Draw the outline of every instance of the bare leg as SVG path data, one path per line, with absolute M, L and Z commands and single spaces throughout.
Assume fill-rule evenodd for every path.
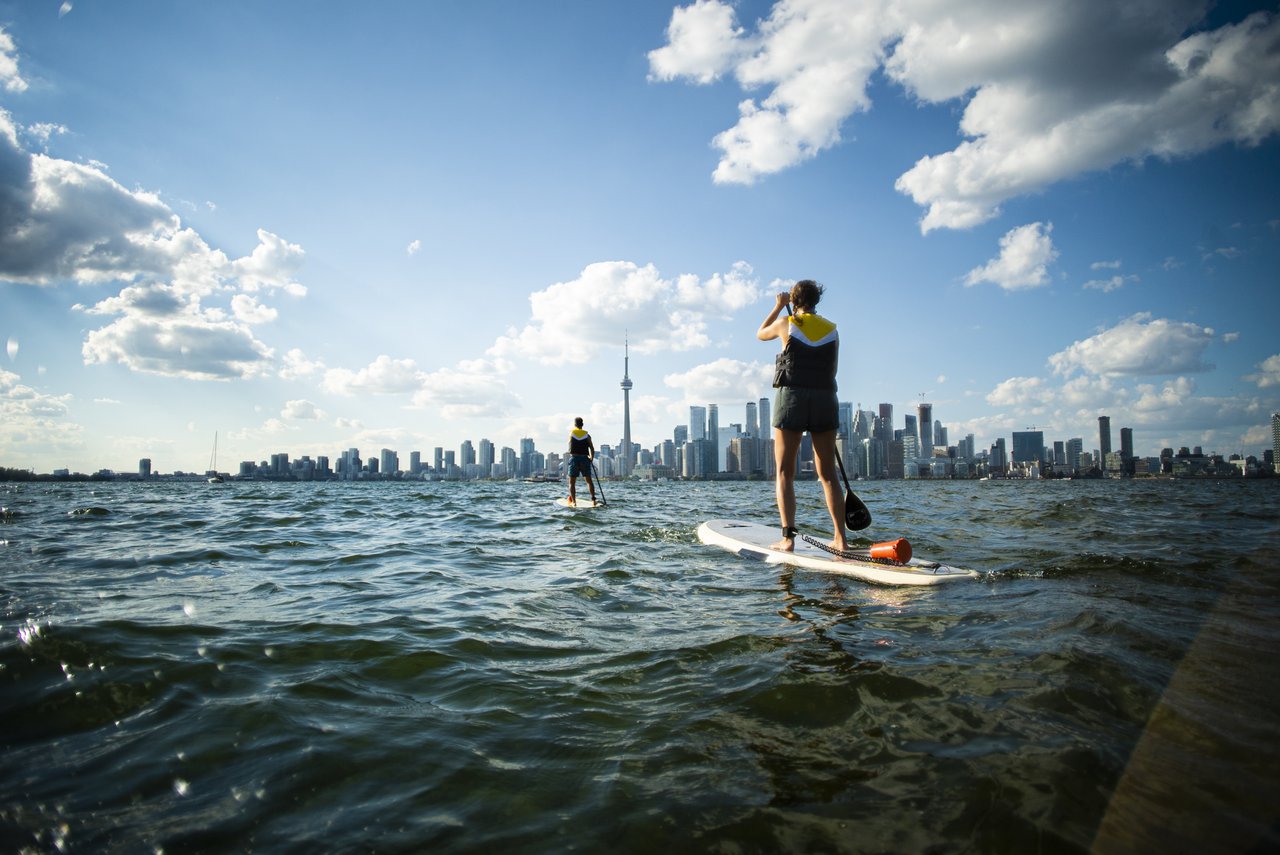
M 831 544 L 834 548 L 842 550 L 847 549 L 845 529 L 845 498 L 841 483 L 837 480 L 836 441 L 836 430 L 811 435 L 816 461 L 817 470 L 833 525 L 834 538 Z
M 576 475 L 570 475 L 569 482 L 569 495 L 568 500 L 571 505 L 576 505 Z
M 594 506 L 596 503 L 596 495 L 594 486 L 594 482 L 591 475 L 584 475 L 590 491 L 592 503 Z
M 796 503 L 795 496 L 795 477 L 797 460 L 803 434 L 799 432 L 773 428 L 776 465 L 776 477 L 775 482 L 776 498 L 782 528 L 786 531 L 793 530 L 795 526 Z M 794 537 L 785 537 L 773 544 L 771 548 L 789 552 L 794 550 Z

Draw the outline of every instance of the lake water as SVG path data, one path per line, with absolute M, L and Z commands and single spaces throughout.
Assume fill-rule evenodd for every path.
M 856 485 L 875 517 L 871 538 L 909 537 L 917 554 L 980 570 L 981 578 L 928 588 L 891 588 L 752 562 L 697 543 L 697 522 L 720 517 L 776 522 L 770 483 L 605 483 L 608 509 L 575 512 L 551 506 L 562 487 L 550 484 L 0 484 L 0 851 L 61 852 L 1102 852 L 1277 852 L 1280 842 L 1280 480 L 1213 482 L 881 482 Z M 817 484 L 799 483 L 800 527 L 817 533 L 825 518 Z

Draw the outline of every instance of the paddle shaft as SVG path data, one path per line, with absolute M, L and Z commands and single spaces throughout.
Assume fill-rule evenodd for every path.
M 594 462 L 594 459 L 591 459 L 591 465 L 593 474 L 595 477 L 595 482 L 600 491 L 601 501 L 602 504 L 607 504 L 607 500 L 605 496 L 602 483 Z

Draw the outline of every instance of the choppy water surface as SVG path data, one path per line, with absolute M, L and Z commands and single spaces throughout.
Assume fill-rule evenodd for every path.
M 982 579 L 923 589 L 888 588 L 750 562 L 696 542 L 696 523 L 711 517 L 775 520 L 769 483 L 605 484 L 610 508 L 591 512 L 554 509 L 555 484 L 0 484 L 0 851 L 248 851 L 991 852 L 1274 851 L 1280 847 L 1280 481 L 1204 483 L 869 483 L 858 488 L 875 515 L 874 539 L 907 535 L 918 554 L 981 570 Z M 801 484 L 801 523 L 816 528 L 825 516 L 816 484 Z

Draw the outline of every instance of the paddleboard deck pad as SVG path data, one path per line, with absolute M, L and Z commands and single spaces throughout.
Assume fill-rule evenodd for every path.
M 605 503 L 598 501 L 594 502 L 588 497 L 578 497 L 576 504 L 570 503 L 567 497 L 560 497 L 555 500 L 555 504 L 559 507 L 577 509 L 588 509 L 604 507 Z
M 933 585 L 956 580 L 977 578 L 979 574 L 972 570 L 914 557 L 904 564 L 840 557 L 807 542 L 801 537 L 796 537 L 794 553 L 773 549 L 769 546 L 781 538 L 778 527 L 748 522 L 721 519 L 704 522 L 698 529 L 698 537 L 702 543 L 719 547 L 743 557 L 763 561 L 769 564 L 784 564 L 807 569 L 850 576 L 869 582 L 887 585 Z

